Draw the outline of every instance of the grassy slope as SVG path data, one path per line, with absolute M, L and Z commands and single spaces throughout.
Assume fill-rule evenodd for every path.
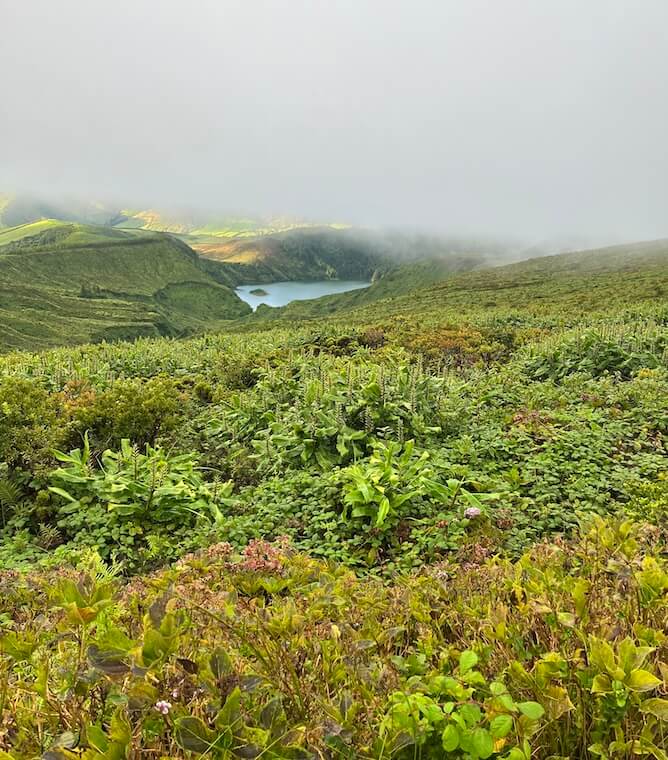
M 222 286 L 200 267 L 198 256 L 184 244 L 168 236 L 139 232 L 126 233 L 115 229 L 44 221 L 0 232 L 0 346 L 5 348 L 36 347 L 83 342 L 105 338 L 131 338 L 142 335 L 176 334 L 218 325 L 223 320 L 244 315 L 249 309 L 229 288 Z M 98 297 L 81 299 L 82 285 Z
M 241 283 L 266 283 L 274 281 L 334 279 L 370 279 L 379 268 L 388 268 L 387 256 L 368 241 L 336 230 L 318 228 L 309 230 L 305 229 L 247 239 L 243 238 L 221 243 L 194 244 L 195 249 L 209 259 L 217 261 Z
M 0 302 L 3 320 L 0 330 L 0 344 L 6 348 L 37 347 L 99 339 L 103 336 L 125 337 L 183 333 L 216 325 L 221 319 L 243 317 L 248 310 L 229 289 L 240 283 L 323 278 L 355 279 L 376 278 L 371 288 L 288 305 L 282 309 L 261 308 L 252 321 L 294 320 L 332 317 L 342 321 L 368 322 L 421 313 L 438 315 L 439 319 L 454 319 L 482 308 L 489 315 L 531 302 L 534 312 L 548 301 L 576 311 L 605 310 L 616 302 L 660 297 L 668 288 L 666 278 L 668 243 L 661 241 L 535 259 L 503 267 L 480 269 L 485 261 L 480 249 L 464 255 L 455 247 L 444 253 L 436 243 L 414 245 L 408 241 L 395 248 L 375 238 L 330 229 L 304 230 L 228 242 L 225 257 L 199 258 L 188 247 L 172 237 L 137 229 L 131 230 L 42 220 L 0 231 Z M 79 299 L 82 283 L 92 288 L 105 298 Z M 392 267 L 390 256 L 406 261 Z M 405 260 L 422 254 L 425 260 Z
M 467 271 L 481 265 L 481 260 L 475 256 L 466 256 L 455 255 L 444 258 L 407 263 L 391 268 L 385 272 L 367 288 L 305 301 L 294 302 L 278 309 L 261 307 L 255 315 L 254 319 L 300 319 L 324 317 L 361 308 L 370 304 L 410 293 L 413 301 L 426 288 L 462 271 Z
M 473 261 L 446 260 L 406 264 L 390 272 L 367 290 L 335 295 L 310 301 L 296 302 L 280 309 L 262 308 L 254 315 L 256 320 L 291 320 L 329 317 L 344 321 L 367 322 L 391 317 L 430 313 L 442 319 L 459 320 L 462 315 L 483 312 L 490 314 L 510 309 L 540 311 L 569 310 L 574 314 L 599 310 L 606 311 L 623 303 L 668 300 L 668 240 L 543 257 L 500 267 L 474 270 Z M 473 270 L 449 276 L 458 266 Z
M 54 230 L 62 227 L 62 222 L 51 219 L 45 219 L 11 227 L 0 230 L 0 248 L 43 233 L 49 230 Z

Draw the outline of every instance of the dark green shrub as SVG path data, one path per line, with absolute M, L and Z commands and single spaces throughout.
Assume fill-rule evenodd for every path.
M 0 459 L 13 468 L 39 469 L 53 461 L 53 449 L 60 447 L 66 438 L 66 429 L 59 416 L 60 409 L 57 400 L 35 382 L 27 379 L 11 377 L 5 377 L 0 382 Z
M 73 411 L 73 426 L 80 434 L 89 433 L 92 446 L 97 449 L 118 447 L 122 439 L 128 439 L 137 445 L 154 444 L 159 436 L 173 430 L 177 425 L 184 411 L 185 396 L 180 392 L 173 380 L 159 376 L 145 381 L 134 379 L 117 381 L 107 390 L 94 394 L 86 403 L 79 406 Z
M 600 377 L 609 374 L 615 374 L 626 380 L 642 369 L 656 369 L 664 363 L 664 353 L 668 344 L 668 340 L 665 331 L 652 326 L 646 327 L 641 324 L 629 330 L 620 329 L 596 330 L 587 331 L 565 339 L 561 338 L 556 345 L 546 347 L 530 359 L 526 367 L 527 374 L 534 380 L 552 379 L 558 380 L 575 373 L 587 373 L 594 377 Z

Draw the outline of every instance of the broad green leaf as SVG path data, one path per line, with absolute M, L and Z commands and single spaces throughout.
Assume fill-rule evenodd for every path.
M 460 740 L 459 729 L 453 724 L 448 724 L 444 730 L 442 736 L 442 743 L 443 749 L 447 752 L 453 752 L 459 746 Z
M 625 682 L 629 689 L 636 691 L 649 691 L 654 689 L 663 684 L 661 680 L 648 671 L 640 669 L 632 670 Z
M 204 723 L 198 718 L 194 717 L 182 717 L 175 720 L 175 738 L 177 743 L 182 749 L 193 752 L 202 753 L 208 753 L 212 749 L 215 739 L 212 731 L 206 727 Z
M 91 725 L 87 727 L 85 732 L 87 743 L 101 753 L 105 753 L 109 746 L 109 740 L 101 727 L 95 725 Z
M 560 624 L 568 628 L 574 628 L 576 623 L 576 617 L 571 613 L 562 611 L 557 613 L 557 619 Z
M 641 712 L 651 714 L 663 721 L 668 721 L 668 700 L 659 698 L 651 698 L 643 701 L 640 706 Z
M 597 674 L 594 678 L 592 683 L 591 692 L 596 694 L 597 693 L 604 694 L 612 692 L 612 682 L 610 678 L 607 674 Z
M 473 746 L 478 756 L 483 760 L 491 756 L 494 751 L 494 743 L 493 738 L 489 731 L 481 727 L 473 730 L 472 739 Z
M 470 650 L 465 650 L 460 654 L 459 661 L 459 667 L 460 673 L 464 674 L 469 671 L 477 664 L 478 660 L 478 656 L 474 651 Z
M 50 486 L 48 490 L 64 498 L 69 502 L 73 503 L 77 501 L 72 495 L 63 489 L 58 487 L 54 487 Z
M 388 497 L 383 497 L 381 500 L 378 511 L 376 521 L 376 526 L 382 526 L 386 519 L 389 513 L 390 509 L 390 503 Z
M 497 739 L 506 737 L 513 727 L 513 718 L 509 715 L 497 715 L 490 723 L 490 731 L 493 737 Z
M 517 706 L 521 713 L 532 720 L 538 720 L 543 717 L 545 710 L 539 703 L 531 701 L 518 703 Z
M 504 756 L 504 760 L 528 760 L 527 756 L 519 747 L 514 747 Z

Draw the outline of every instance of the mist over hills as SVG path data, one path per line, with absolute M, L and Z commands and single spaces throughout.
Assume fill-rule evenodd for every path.
M 214 259 L 247 261 L 255 248 L 270 247 L 271 243 L 263 244 L 256 239 L 297 230 L 331 230 L 348 231 L 349 235 L 402 260 L 417 256 L 433 257 L 448 252 L 478 252 L 499 260 L 517 259 L 626 242 L 614 237 L 561 236 L 557 238 L 515 238 L 437 233 L 418 229 L 386 228 L 375 229 L 353 226 L 342 221 L 312 220 L 293 215 L 266 217 L 188 209 L 140 208 L 120 203 L 102 202 L 63 197 L 45 198 L 32 194 L 0 192 L 0 229 L 46 219 L 171 233 L 179 236 L 204 255 Z
M 595 253 L 559 253 L 560 245 L 439 236 L 403 230 L 367 230 L 336 224 L 317 225 L 295 219 L 262 219 L 166 213 L 153 210 L 125 210 L 106 204 L 81 201 L 42 201 L 7 193 L 0 197 L 0 348 L 37 348 L 63 344 L 133 339 L 149 336 L 181 336 L 223 327 L 232 320 L 245 320 L 255 324 L 328 317 L 356 312 L 384 314 L 415 307 L 438 309 L 457 301 L 463 306 L 494 290 L 498 294 L 485 300 L 492 308 L 502 292 L 532 299 L 535 289 L 564 288 L 569 281 L 580 290 L 582 278 L 640 271 L 656 278 L 656 289 L 665 287 L 666 241 L 609 247 Z M 261 305 L 253 315 L 234 290 L 238 285 L 321 280 L 369 281 L 371 287 L 274 308 Z
M 125 228 L 132 228 L 166 232 L 197 238 L 241 237 L 273 233 L 291 229 L 316 226 L 313 222 L 290 217 L 267 218 L 242 216 L 230 214 L 215 214 L 186 209 L 176 210 L 148 208 L 133 208 L 119 204 L 61 197 L 50 199 L 27 194 L 0 192 L 0 228 L 16 226 L 44 219 L 48 219 Z

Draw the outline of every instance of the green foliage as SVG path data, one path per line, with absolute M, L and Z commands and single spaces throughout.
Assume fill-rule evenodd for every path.
M 8 354 L 0 362 L 0 756 L 49 758 L 198 757 L 486 758 L 525 759 L 665 757 L 668 682 L 666 528 L 668 378 L 665 243 L 591 255 L 571 254 L 453 277 L 407 296 L 401 285 L 431 275 L 409 265 L 374 289 L 394 298 L 340 297 L 272 312 L 202 337 Z M 217 319 L 223 268 L 201 266 L 177 241 L 144 236 L 82 228 L 45 225 L 0 251 L 1 342 L 23 346 L 27 334 L 46 343 L 109 337 L 136 337 L 138 328 L 175 334 Z M 70 316 L 37 323 L 32 316 L 48 294 L 49 307 Z M 82 261 L 90 272 L 103 251 L 106 259 L 80 299 Z M 326 320 L 286 325 L 290 313 L 312 317 L 332 312 Z M 308 246 L 296 257 L 321 267 Z M 137 289 L 113 295 L 129 275 Z M 62 254 L 58 272 L 45 243 Z M 3 287 L 2 271 L 17 279 Z
M 497 681 L 488 683 L 482 674 L 474 669 L 479 657 L 473 650 L 465 650 L 459 655 L 457 667 L 450 672 L 431 674 L 419 679 L 413 679 L 413 690 L 396 692 L 390 696 L 387 712 L 381 725 L 381 738 L 393 749 L 392 756 L 400 757 L 441 758 L 444 750 L 448 757 L 459 757 L 473 760 L 500 757 L 510 760 L 532 757 L 530 741 L 546 711 L 539 702 L 531 701 L 515 702 L 504 683 Z
M 73 427 L 81 433 L 88 432 L 94 446 L 98 448 L 119 446 L 121 440 L 127 438 L 140 447 L 147 443 L 154 444 L 159 435 L 167 433 L 177 426 L 185 399 L 172 379 L 156 377 L 142 381 L 137 379 L 119 380 L 102 392 L 89 394 L 82 404 L 73 399 Z
M 445 486 L 433 480 L 434 473 L 428 466 L 429 454 L 425 451 L 419 456 L 414 455 L 414 441 L 410 440 L 402 447 L 398 444 L 378 444 L 366 464 L 352 465 L 344 471 L 345 482 L 343 504 L 350 508 L 350 518 L 368 518 L 376 528 L 387 530 L 396 529 L 399 520 L 414 510 L 401 509 L 403 505 L 413 503 L 426 497 L 438 501 L 452 511 L 458 496 L 473 508 L 482 513 L 482 505 L 477 497 L 465 489 L 459 481 L 450 478 Z
M 265 372 L 250 394 L 231 396 L 215 415 L 207 410 L 204 431 L 208 446 L 231 445 L 236 451 L 241 444 L 250 447 L 263 472 L 272 473 L 285 468 L 315 468 L 324 470 L 365 456 L 376 438 L 419 438 L 423 441 L 438 432 L 438 404 L 443 392 L 443 382 L 424 373 L 419 367 L 390 362 L 385 366 L 332 362 L 325 358 L 314 362 L 306 361 Z
M 51 450 L 60 445 L 64 441 L 63 431 L 58 424 L 58 408 L 45 390 L 34 381 L 16 377 L 0 378 L 0 460 L 14 467 L 40 468 L 52 459 Z
M 588 373 L 595 377 L 610 373 L 616 374 L 628 380 L 641 369 L 655 369 L 661 366 L 663 357 L 668 347 L 665 332 L 656 325 L 639 323 L 630 328 L 612 328 L 605 330 L 578 332 L 575 336 L 560 340 L 556 346 L 550 346 L 528 362 L 527 371 L 534 379 L 552 378 L 559 381 L 566 376 L 578 372 Z
M 195 457 L 191 453 L 175 456 L 147 444 L 143 453 L 124 439 L 119 451 L 106 450 L 101 456 L 99 467 L 92 461 L 90 449 L 86 436 L 84 448 L 56 455 L 62 466 L 52 472 L 50 490 L 61 502 L 57 508 L 57 524 L 63 535 L 82 545 L 95 547 L 103 557 L 113 557 L 132 566 L 143 557 L 150 560 L 155 543 L 164 557 L 175 550 L 178 540 L 187 541 L 184 531 L 192 529 L 197 521 L 214 522 L 223 518 L 219 509 L 230 493 L 230 484 L 208 484 L 204 482 Z M 162 535 L 167 543 L 158 540 Z
M 668 566 L 632 523 L 596 520 L 573 542 L 538 546 L 515 563 L 498 557 L 471 569 L 427 567 L 420 573 L 386 582 L 360 578 L 332 563 L 324 564 L 294 552 L 284 543 L 254 542 L 238 555 L 226 543 L 211 547 L 146 580 L 121 581 L 91 554 L 78 565 L 39 576 L 4 573 L 0 635 L 0 693 L 14 729 L 0 736 L 0 749 L 13 758 L 43 755 L 50 758 L 151 756 L 299 758 L 337 756 L 349 758 L 490 758 L 547 760 L 556 757 L 661 758 L 668 720 L 665 618 L 668 611 Z

